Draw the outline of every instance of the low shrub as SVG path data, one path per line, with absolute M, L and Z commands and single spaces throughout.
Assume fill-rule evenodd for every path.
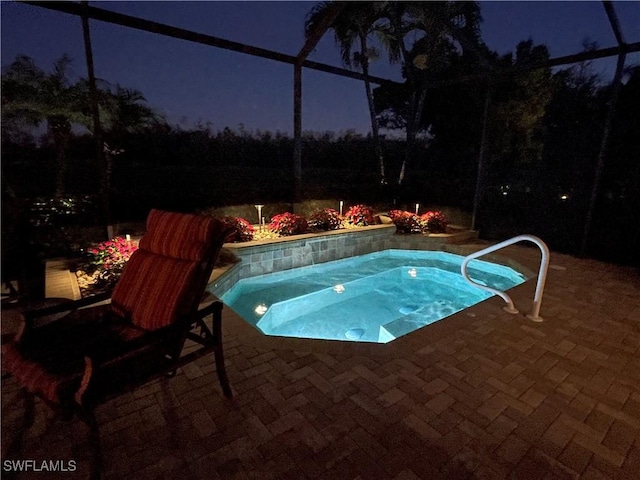
M 344 216 L 345 221 L 349 224 L 355 226 L 365 226 L 375 224 L 375 220 L 373 215 L 373 211 L 371 207 L 366 205 L 359 204 L 351 207 L 347 211 Z
M 429 211 L 420 216 L 408 211 L 396 210 L 390 210 L 389 215 L 393 222 L 396 226 L 399 233 L 409 234 L 416 233 L 445 233 L 447 228 L 447 222 L 444 215 L 439 211 Z
M 423 230 L 429 233 L 446 233 L 447 226 L 447 222 L 444 215 L 439 211 L 428 211 L 420 217 L 420 222 L 424 225 Z
M 245 219 L 240 217 L 224 216 L 219 219 L 227 226 L 233 229 L 233 232 L 226 237 L 225 242 L 235 243 L 236 242 L 245 242 L 253 240 L 255 231 L 254 227 Z
M 94 288 L 102 290 L 108 290 L 114 287 L 124 268 L 127 262 L 133 253 L 138 248 L 137 244 L 122 237 L 116 237 L 114 239 L 100 243 L 95 247 L 88 250 L 89 258 L 85 269 L 87 274 L 92 275 L 94 283 Z
M 273 217 L 267 227 L 269 231 L 281 236 L 288 236 L 305 233 L 308 231 L 308 224 L 306 219 L 300 215 L 288 212 L 280 214 Z
M 423 233 L 423 226 L 418 216 L 408 211 L 396 210 L 391 210 L 389 213 L 389 217 L 396 226 L 397 232 L 405 234 L 419 233 Z
M 342 221 L 338 212 L 334 209 L 328 208 L 324 208 L 313 213 L 310 217 L 308 223 L 309 227 L 313 230 L 320 230 L 324 231 L 335 230 L 341 228 Z

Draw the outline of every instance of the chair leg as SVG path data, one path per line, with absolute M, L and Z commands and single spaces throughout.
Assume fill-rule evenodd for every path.
M 27 430 L 33 425 L 35 416 L 35 395 L 23 388 L 21 391 L 24 401 L 23 423 L 17 430 L 15 437 L 11 441 L 6 451 L 5 458 L 19 458 L 22 452 L 24 436 Z M 12 479 L 15 475 L 12 476 L 11 472 L 5 472 L 5 476 Z
M 90 435 L 89 439 L 93 452 L 93 456 L 91 464 L 90 474 L 92 480 L 97 480 L 101 478 L 102 466 L 102 451 L 101 447 L 100 434 L 97 421 L 92 414 L 92 421 L 90 424 Z
M 226 371 L 222 346 L 221 344 L 220 346 L 214 349 L 214 354 L 218 378 L 224 394 L 227 397 L 232 397 L 232 393 Z
M 96 419 L 94 411 L 91 409 L 84 409 L 79 415 L 80 419 L 89 427 L 89 433 L 88 442 L 91 449 L 91 454 L 89 478 L 92 480 L 99 480 L 101 477 L 103 465 L 102 464 L 102 452 L 100 436 L 99 425 Z
M 224 394 L 227 397 L 232 397 L 232 393 L 226 372 L 223 349 L 222 334 L 222 329 L 221 325 L 223 304 L 220 302 L 216 302 L 213 304 L 215 309 L 212 313 L 212 337 L 214 348 L 214 354 L 217 372 L 218 377 Z
M 23 389 L 25 410 L 24 411 L 24 428 L 27 429 L 33 426 L 34 421 L 35 417 L 35 394 L 29 392 L 25 389 Z

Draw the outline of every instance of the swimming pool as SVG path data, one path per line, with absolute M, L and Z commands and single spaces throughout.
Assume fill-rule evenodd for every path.
M 243 279 L 222 295 L 221 300 L 248 322 L 266 335 L 364 342 L 386 343 L 487 299 L 492 295 L 469 284 L 460 275 L 461 256 L 439 251 L 386 250 L 360 256 Z M 508 267 L 474 259 L 469 265 L 469 274 L 474 281 L 503 291 L 526 281 L 525 276 Z

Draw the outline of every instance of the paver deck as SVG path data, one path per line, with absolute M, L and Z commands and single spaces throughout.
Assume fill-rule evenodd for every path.
M 376 345 L 263 337 L 226 307 L 223 326 L 227 368 L 234 395 L 232 400 L 222 397 L 212 358 L 202 358 L 171 379 L 157 381 L 98 408 L 107 479 L 185 478 L 192 479 L 436 479 L 440 478 L 595 479 L 640 478 L 640 273 L 634 269 L 553 253 L 541 313 L 544 323 L 533 323 L 522 314 L 514 316 L 502 311 L 502 300 L 496 297 L 385 345 Z M 77 461 L 77 471 L 45 475 L 49 478 L 86 478 L 88 465 L 87 430 L 81 422 L 54 420 L 46 408 L 38 403 L 36 423 L 28 433 L 23 444 L 23 459 Z M 2 453 L 21 419 L 22 403 L 14 381 L 8 378 L 2 385 Z M 515 246 L 504 253 L 537 272 L 538 249 Z M 530 281 L 512 291 L 516 306 L 527 313 L 536 283 Z M 24 473 L 17 478 L 42 478 L 44 474 Z

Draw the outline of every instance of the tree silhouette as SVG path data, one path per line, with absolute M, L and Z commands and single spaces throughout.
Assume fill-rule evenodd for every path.
M 55 186 L 55 198 L 62 198 L 66 189 L 65 181 L 68 166 L 67 153 L 69 143 L 74 134 L 73 125 L 81 126 L 92 132 L 93 125 L 89 104 L 89 85 L 86 79 L 71 80 L 68 74 L 71 61 L 65 54 L 55 62 L 51 73 L 47 73 L 35 64 L 32 58 L 21 54 L 10 64 L 2 75 L 2 122 L 9 135 L 23 137 L 26 129 L 40 126 L 44 121 L 47 129 L 46 139 L 51 141 L 54 146 L 57 167 Z M 108 191 L 114 154 L 120 153 L 125 136 L 162 121 L 161 117 L 149 106 L 141 92 L 124 88 L 119 85 L 113 87 L 103 80 L 97 94 L 104 132 L 107 162 L 103 188 Z
M 68 77 L 68 71 L 71 61 L 65 54 L 54 63 L 52 72 L 48 73 L 36 66 L 32 58 L 22 55 L 14 60 L 2 75 L 2 123 L 12 125 L 18 131 L 20 122 L 32 127 L 37 127 L 46 121 L 47 137 L 54 144 L 57 169 L 55 187 L 55 195 L 57 199 L 64 195 L 67 164 L 66 152 L 74 124 L 88 126 L 91 120 L 87 106 L 85 90 L 79 82 L 71 83 Z
M 402 70 L 406 80 L 404 89 L 397 89 L 398 92 L 404 91 L 405 97 L 401 102 L 402 114 L 406 136 L 406 151 L 397 182 L 399 186 L 403 183 L 409 167 L 416 155 L 416 140 L 421 127 L 421 120 L 430 83 L 442 79 L 452 53 L 458 50 L 475 53 L 479 50 L 480 44 L 479 30 L 480 16 L 479 8 L 476 2 L 388 2 L 383 13 L 384 23 L 381 28 L 387 35 L 388 40 L 386 44 L 390 60 L 400 59 L 402 63 Z
M 374 102 L 369 73 L 369 63 L 377 58 L 379 52 L 374 48 L 370 46 L 369 37 L 375 35 L 384 42 L 383 30 L 379 29 L 377 24 L 380 19 L 381 13 L 387 2 L 377 2 L 364 1 L 360 2 L 347 2 L 333 22 L 331 28 L 334 33 L 335 40 L 340 49 L 343 64 L 348 67 L 359 67 L 363 73 L 366 96 L 370 117 L 371 127 L 381 184 L 387 184 L 385 168 L 385 163 L 380 140 L 378 123 L 376 118 Z M 315 5 L 307 16 L 305 24 L 305 33 L 308 37 L 315 29 L 316 25 L 322 21 L 332 10 L 333 2 L 327 1 Z M 355 45 L 359 46 L 359 50 L 353 51 Z

